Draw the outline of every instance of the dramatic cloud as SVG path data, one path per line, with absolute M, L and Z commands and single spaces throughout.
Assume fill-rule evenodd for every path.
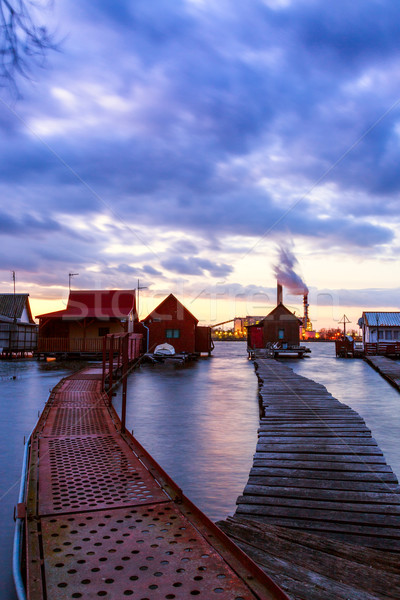
M 18 269 L 26 283 L 64 287 L 69 269 L 79 269 L 81 287 L 86 284 L 124 287 L 127 278 L 150 278 L 153 287 L 164 288 L 174 276 L 209 287 L 223 279 L 245 288 L 259 281 L 259 250 L 264 247 L 272 284 L 272 247 L 286 238 L 294 239 L 298 261 L 305 255 L 329 252 L 336 257 L 396 257 L 400 208 L 400 85 L 398 31 L 400 5 L 393 0 L 382 4 L 374 0 L 326 2 L 319 0 L 278 1 L 259 0 L 249 3 L 179 0 L 79 2 L 79 9 L 67 0 L 56 0 L 52 12 L 42 16 L 60 41 L 60 51 L 49 54 L 46 68 L 33 71 L 34 81 L 20 81 L 21 98 L 16 99 L 3 88 L 0 105 L 0 174 L 2 257 L 3 269 Z M 254 256 L 254 270 L 240 266 L 244 256 Z M 319 272 L 308 274 L 307 285 L 318 284 Z M 364 281 L 359 284 L 368 290 L 372 282 Z

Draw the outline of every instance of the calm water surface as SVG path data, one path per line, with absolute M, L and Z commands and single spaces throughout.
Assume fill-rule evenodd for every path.
M 298 373 L 323 384 L 333 396 L 350 406 L 362 416 L 384 454 L 387 462 L 399 478 L 400 474 L 400 393 L 394 388 L 366 362 L 360 359 L 340 359 L 335 357 L 335 344 L 328 342 L 315 342 L 308 344 L 312 351 L 308 357 L 300 361 L 291 359 L 286 362 Z
M 219 342 L 211 358 L 200 360 L 187 366 L 142 366 L 129 377 L 128 392 L 127 426 L 190 498 L 214 521 L 234 512 L 236 497 L 241 494 L 246 483 L 256 443 L 259 419 L 257 393 L 257 381 L 252 363 L 247 360 L 245 342 Z M 23 452 L 23 437 L 32 430 L 53 386 L 69 372 L 63 370 L 45 371 L 42 364 L 31 362 L 0 362 L 0 428 L 0 476 L 1 554 L 0 577 L 1 600 L 15 600 L 11 572 L 13 524 L 13 508 L 17 501 Z M 400 449 L 397 441 L 400 437 L 400 394 L 362 360 L 336 360 L 333 343 L 313 343 L 311 358 L 285 361 L 297 372 L 324 384 L 333 395 L 359 412 L 367 422 L 393 470 L 400 475 Z M 118 411 L 121 399 L 118 394 L 114 403 Z

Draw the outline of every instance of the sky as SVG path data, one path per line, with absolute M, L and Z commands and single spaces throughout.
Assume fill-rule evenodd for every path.
M 79 273 L 71 279 L 73 289 L 133 289 L 140 280 L 140 313 L 143 318 L 171 291 L 204 323 L 212 324 L 237 316 L 267 314 L 276 304 L 276 273 L 282 248 L 287 248 L 296 258 L 296 272 L 309 289 L 310 316 L 315 328 L 336 326 L 345 313 L 355 326 L 363 310 L 399 310 L 399 283 L 400 95 L 400 4 L 395 0 L 336 0 L 255 0 L 251 2 L 195 0 L 95 0 L 56 0 L 40 9 L 35 18 L 52 32 L 58 48 L 48 52 L 44 61 L 30 62 L 29 79 L 17 77 L 18 94 L 12 86 L 0 87 L 0 292 L 12 292 L 12 271 L 16 272 L 17 292 L 29 292 L 34 315 L 63 308 L 68 296 L 69 273 Z M 284 303 L 298 314 L 302 313 L 302 297 L 284 288 Z

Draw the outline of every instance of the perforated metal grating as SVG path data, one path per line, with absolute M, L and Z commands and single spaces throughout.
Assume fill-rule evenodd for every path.
M 146 504 L 158 501 L 168 501 L 168 497 L 137 458 L 119 438 L 110 435 L 92 437 L 55 439 L 43 437 L 40 442 L 39 487 L 39 511 L 41 515 L 89 510 L 111 507 Z
M 60 392 L 69 392 L 74 391 L 85 392 L 89 391 L 96 392 L 100 392 L 101 385 L 101 381 L 97 379 L 95 380 L 69 379 L 63 383 L 60 389 Z
M 100 408 L 88 406 L 83 408 L 78 407 L 68 408 L 59 407 L 58 410 L 51 410 L 43 429 L 43 436 L 65 437 L 72 436 L 102 435 L 115 433 L 115 429 L 112 424 L 106 408 Z
M 73 391 L 69 392 L 61 392 L 57 393 L 53 401 L 53 406 L 57 407 L 61 405 L 65 405 L 77 407 L 82 406 L 104 406 L 104 401 L 101 395 L 97 393 L 93 392 L 84 392 Z
M 48 598 L 93 598 L 120 599 L 130 597 L 142 600 L 176 599 L 180 600 L 198 597 L 207 600 L 254 600 L 255 596 L 189 522 L 172 504 L 168 504 L 115 510 L 42 519 L 42 527 L 45 563 L 45 575 Z

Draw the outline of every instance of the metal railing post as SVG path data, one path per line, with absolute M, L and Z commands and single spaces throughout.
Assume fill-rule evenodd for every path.
M 112 394 L 113 378 L 114 356 L 114 335 L 111 335 L 109 339 L 110 339 L 109 356 L 109 387 L 108 394 L 110 406 L 112 403 Z
M 129 334 L 125 334 L 122 339 L 122 397 L 121 420 L 121 432 L 124 433 L 126 429 L 126 414 L 127 392 L 128 363 L 128 354 Z

